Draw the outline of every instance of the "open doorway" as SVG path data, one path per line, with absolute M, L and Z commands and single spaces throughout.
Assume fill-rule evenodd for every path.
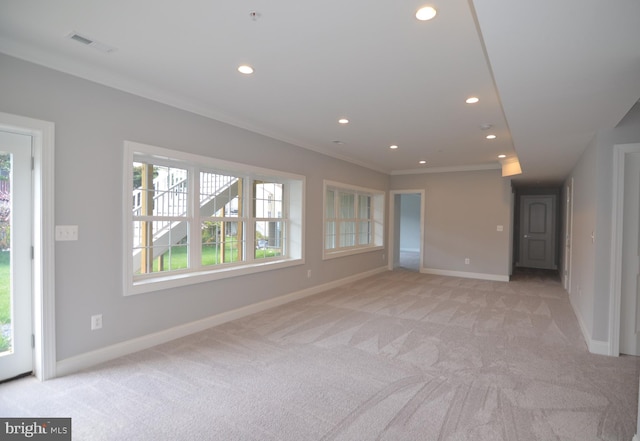
M 392 258 L 390 262 L 392 269 L 399 268 L 418 272 L 422 269 L 424 234 L 424 190 L 403 190 L 391 192 L 391 241 Z
M 563 271 L 562 271 L 564 287 L 567 292 L 571 294 L 571 277 L 572 249 L 571 251 L 572 243 L 573 217 L 573 177 L 566 183 L 565 192 L 565 197 L 566 205 L 564 214 L 565 220 L 565 227 L 564 229 L 565 237 L 564 241 L 565 245 L 564 250 Z
M 32 136 L 0 130 L 0 381 L 28 374 L 33 371 L 33 353 L 31 343 L 32 327 L 32 282 L 31 254 L 32 236 L 31 225 L 33 200 L 31 187 L 32 183 L 31 174 Z
M 537 187 L 517 186 L 515 190 L 514 235 L 513 247 L 514 263 L 514 270 L 527 269 L 545 270 L 559 278 L 559 257 L 561 253 L 561 247 L 564 241 L 560 240 L 559 228 L 562 212 L 559 202 L 561 198 L 561 187 Z
M 640 191 L 640 143 L 616 145 L 614 149 L 614 186 L 612 234 L 613 238 L 612 251 L 612 278 L 611 285 L 612 293 L 610 307 L 610 344 L 609 355 L 616 356 L 622 354 L 640 356 L 640 202 L 638 198 Z

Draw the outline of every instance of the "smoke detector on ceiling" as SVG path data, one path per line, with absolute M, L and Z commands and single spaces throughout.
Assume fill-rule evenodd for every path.
M 104 53 L 110 53 L 116 50 L 115 48 L 99 42 L 93 39 L 74 31 L 66 36 L 70 39 L 85 45 L 93 48 Z

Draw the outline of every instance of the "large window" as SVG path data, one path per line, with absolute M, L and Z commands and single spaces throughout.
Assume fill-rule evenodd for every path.
M 383 245 L 384 215 L 384 193 L 376 190 L 356 187 L 325 180 L 324 187 L 325 196 L 324 201 L 324 258 L 328 258 L 380 249 Z
M 132 294 L 282 267 L 302 263 L 303 209 L 304 177 L 173 151 L 126 141 L 125 146 L 125 165 L 129 183 L 126 187 L 126 225 L 127 230 L 126 293 Z

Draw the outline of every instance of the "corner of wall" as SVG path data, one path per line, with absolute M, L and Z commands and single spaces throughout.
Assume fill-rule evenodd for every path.
M 592 338 L 590 332 L 585 323 L 581 313 L 574 300 L 574 296 L 569 295 L 570 303 L 578 322 L 581 331 L 586 345 L 589 352 L 593 354 L 600 355 L 610 355 L 610 345 L 609 341 L 596 340 Z

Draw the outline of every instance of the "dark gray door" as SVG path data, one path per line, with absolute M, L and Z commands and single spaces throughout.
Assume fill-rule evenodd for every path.
M 519 266 L 528 268 L 557 269 L 557 265 L 555 261 L 556 199 L 556 195 L 533 196 L 521 195 L 520 213 L 521 225 Z

